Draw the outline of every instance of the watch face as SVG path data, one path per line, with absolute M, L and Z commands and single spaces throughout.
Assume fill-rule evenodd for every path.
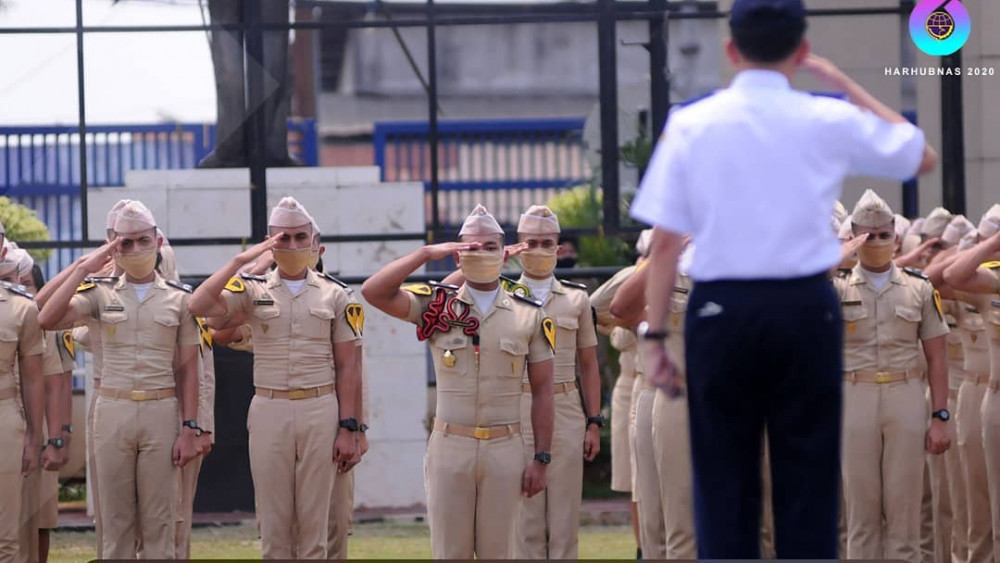
M 935 411 L 934 416 L 937 418 L 943 421 L 948 421 L 950 418 L 950 413 L 946 410 L 940 410 L 936 412 Z

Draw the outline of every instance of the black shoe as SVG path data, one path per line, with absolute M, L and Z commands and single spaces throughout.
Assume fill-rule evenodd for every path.
M 637 561 L 641 561 L 643 560 L 642 553 L 642 549 L 637 547 L 636 554 Z

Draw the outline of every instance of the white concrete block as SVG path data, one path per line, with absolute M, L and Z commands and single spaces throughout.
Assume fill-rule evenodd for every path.
M 426 440 L 392 440 L 372 442 L 369 450 L 358 467 L 355 479 L 355 507 L 414 507 L 427 506 L 423 480 L 424 471 L 423 464 L 426 447 Z
M 426 406 L 424 401 L 414 399 L 422 397 L 427 385 L 424 366 L 425 358 L 423 354 L 400 354 L 393 357 L 379 356 L 365 358 L 365 366 L 369 382 L 370 425 L 369 440 L 374 441 L 397 440 L 423 440 L 427 438 L 426 423 Z
M 355 295 L 359 302 L 363 304 L 365 311 L 364 346 L 366 359 L 392 358 L 401 355 L 415 356 L 425 354 L 426 344 L 417 340 L 416 335 L 416 326 L 410 323 L 387 315 L 364 301 L 360 291 L 356 291 Z
M 167 223 L 170 227 L 169 236 L 188 238 L 199 237 L 247 237 L 251 236 L 250 207 L 250 190 L 245 188 L 230 188 L 204 187 L 199 189 L 173 188 L 168 190 L 169 204 Z
M 300 187 L 326 187 L 330 188 L 348 185 L 367 183 L 376 183 L 380 181 L 380 172 L 378 167 L 372 166 L 360 166 L 356 167 L 315 167 L 293 168 L 275 168 L 267 170 L 267 180 L 269 188 L 292 189 Z
M 250 190 L 250 173 L 248 168 L 237 168 L 235 169 L 187 169 L 171 171 L 170 182 L 170 188 L 192 189 L 197 188 L 223 188 L 245 190 Z
M 361 234 L 366 233 L 408 233 L 421 232 L 425 229 L 424 216 L 424 195 L 422 183 L 385 183 L 344 187 L 338 190 L 340 199 L 339 211 L 341 233 Z
M 124 183 L 127 188 L 134 189 L 165 189 L 171 185 L 173 170 L 128 170 L 125 172 Z
M 418 249 L 423 245 L 422 241 L 380 241 L 382 242 L 342 243 L 337 245 L 339 252 L 339 273 L 343 275 L 369 275 L 389 263 Z
M 173 247 L 178 263 L 178 270 L 181 276 L 207 276 L 212 274 L 220 268 L 235 255 L 242 251 L 241 246 L 177 246 Z

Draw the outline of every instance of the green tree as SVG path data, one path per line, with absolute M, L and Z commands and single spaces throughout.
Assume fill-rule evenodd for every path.
M 6 228 L 6 239 L 17 242 L 40 241 L 49 241 L 51 236 L 46 224 L 37 217 L 36 211 L 12 201 L 6 197 L 0 197 L 0 220 Z M 28 251 L 36 262 L 47 260 L 51 255 L 51 249 L 32 249 Z
M 558 216 L 561 228 L 601 228 L 603 221 L 602 192 L 597 189 L 595 185 L 588 183 L 562 192 L 550 199 L 547 206 Z M 622 265 L 627 263 L 628 247 L 620 238 L 606 236 L 601 231 L 595 236 L 584 236 L 579 238 L 578 259 L 579 266 L 592 267 Z

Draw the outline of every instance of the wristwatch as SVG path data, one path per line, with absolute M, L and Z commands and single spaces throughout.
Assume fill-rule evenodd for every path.
M 362 423 L 359 426 L 359 431 L 363 433 L 367 432 L 367 431 L 369 428 L 370 427 L 366 424 Z
M 195 436 L 199 437 L 203 434 L 203 430 L 200 428 L 195 420 L 186 420 L 182 422 L 182 426 L 193 429 L 195 432 Z
M 551 462 L 551 454 L 547 452 L 539 452 L 534 455 L 534 460 L 544 465 L 549 465 Z
M 70 424 L 64 424 L 66 425 L 62 425 L 61 429 L 68 434 L 72 434 L 73 432 L 73 426 Z
M 51 438 L 46 442 L 46 446 L 51 446 L 56 449 L 62 449 L 65 445 L 64 439 L 60 437 L 61 438 Z
M 339 421 L 339 428 L 343 428 L 348 430 L 351 432 L 358 432 L 360 428 L 358 421 L 354 418 L 346 418 Z
M 662 341 L 667 339 L 669 335 L 669 331 L 665 330 L 657 331 L 651 331 L 649 323 L 647 321 L 643 321 L 638 326 L 637 333 L 640 339 L 647 340 Z
M 939 409 L 941 410 L 934 411 L 931 416 L 932 417 L 940 420 L 946 422 L 950 420 L 950 412 L 946 409 Z
M 592 424 L 596 424 L 599 428 L 603 428 L 604 423 L 605 419 L 601 414 L 594 416 L 586 418 L 586 424 L 588 427 Z

